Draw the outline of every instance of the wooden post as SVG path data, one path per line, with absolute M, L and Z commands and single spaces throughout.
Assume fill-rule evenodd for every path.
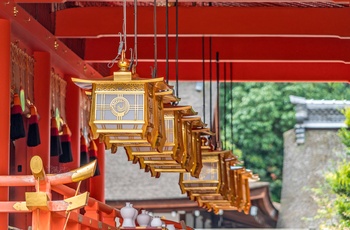
M 116 226 L 115 219 L 117 216 L 116 212 L 114 209 L 110 214 L 102 213 L 102 217 L 101 215 L 102 220 L 101 221 L 106 224 L 113 226 Z
M 0 151 L 2 154 L 0 164 L 0 175 L 9 175 L 10 166 L 9 162 L 10 156 L 10 105 L 11 102 L 10 97 L 10 59 L 11 61 L 10 52 L 10 48 L 11 26 L 9 21 L 4 19 L 0 19 L 0 60 L 0 74 L 1 78 L 0 91 L 0 96 L 2 103 L 0 103 L 1 112 L 0 113 L 0 144 Z M 8 213 L 0 213 L 0 229 L 8 229 Z M 9 187 L 0 187 L 0 201 L 9 201 Z

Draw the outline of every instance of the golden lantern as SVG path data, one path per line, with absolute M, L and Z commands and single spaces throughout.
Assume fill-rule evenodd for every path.
M 163 78 L 137 79 L 132 79 L 132 73 L 128 70 L 129 62 L 125 57 L 125 53 L 123 51 L 121 58 L 118 62 L 120 71 L 114 72 L 113 76 L 98 80 L 72 79 L 80 88 L 92 90 L 92 101 L 90 119 L 90 126 L 94 138 L 100 137 L 104 140 L 108 148 L 119 146 L 123 146 L 127 144 L 149 143 L 154 147 L 158 147 L 161 149 L 165 141 L 165 136 L 162 132 L 164 126 L 161 122 L 163 118 L 162 113 L 163 97 L 167 95 L 172 95 L 173 91 L 163 80 Z
M 199 159 L 201 156 L 201 150 L 200 146 L 202 141 L 196 139 L 193 135 L 197 134 L 196 130 L 203 130 L 204 132 L 208 132 L 208 129 L 205 128 L 206 125 L 202 122 L 201 118 L 196 116 L 190 116 L 188 117 L 184 117 L 181 119 L 182 127 L 182 131 L 184 147 L 184 153 L 181 155 L 177 155 L 175 159 L 177 162 L 181 164 L 183 168 L 185 168 L 187 172 L 191 172 L 194 167 L 193 163 L 194 164 L 198 162 L 194 159 Z M 199 172 L 192 171 L 191 175 L 195 177 L 199 177 Z
M 259 180 L 259 179 L 258 175 L 252 173 L 252 171 L 250 170 L 243 169 L 239 167 L 231 167 L 231 176 L 236 183 L 237 187 L 236 188 L 235 194 L 232 198 L 232 204 L 238 208 L 238 211 L 242 211 L 242 210 L 247 214 L 249 211 L 251 205 L 250 198 L 250 191 L 249 182 L 250 180 L 254 181 Z
M 232 195 L 231 199 L 227 199 L 217 194 L 205 195 L 201 195 L 195 198 L 200 206 L 205 208 L 209 210 L 214 210 L 215 213 L 219 212 L 219 210 L 236 210 L 240 212 L 243 211 L 248 215 L 251 204 L 250 199 L 250 195 L 249 180 L 259 180 L 258 176 L 253 174 L 250 170 L 246 170 L 243 166 L 231 166 L 231 170 L 229 170 L 230 178 L 232 182 L 230 186 L 232 186 Z
M 219 191 L 218 193 L 214 193 L 211 191 L 208 193 L 201 192 L 196 194 L 196 191 L 192 191 L 188 194 L 190 198 L 197 201 L 200 206 L 203 206 L 204 203 L 223 203 L 230 204 L 232 198 L 234 194 L 232 189 L 234 186 L 234 182 L 230 176 L 230 167 L 239 163 L 237 157 L 233 155 L 231 151 L 219 151 L 220 155 L 220 162 L 221 166 L 220 170 L 221 176 L 221 181 Z M 207 150 L 201 150 L 204 152 L 209 150 L 207 145 L 203 147 Z
M 145 166 L 149 161 L 153 161 L 157 162 L 160 158 L 163 164 L 168 161 L 171 164 L 179 165 L 174 159 L 177 154 L 183 154 L 183 143 L 182 134 L 181 117 L 191 115 L 197 114 L 193 110 L 191 106 L 171 106 L 167 103 L 165 108 L 163 110 L 163 121 L 165 125 L 165 134 L 166 140 L 162 150 L 158 148 L 154 148 L 148 143 L 144 143 L 136 145 L 124 146 L 129 159 L 135 162 L 139 161 L 141 168 L 146 168 Z
M 225 168 L 224 168 L 222 163 L 224 159 L 225 154 L 232 155 L 231 151 L 211 150 L 209 146 L 202 146 L 202 152 L 201 150 L 202 158 L 202 164 L 203 166 L 199 178 L 193 178 L 190 174 L 186 173 L 181 173 L 179 183 L 182 193 L 187 193 L 191 199 L 195 199 L 195 197 L 201 194 L 221 194 L 223 187 L 226 172 L 224 172 Z M 202 144 L 206 143 L 203 140 Z
M 171 156 L 165 157 L 144 157 L 140 159 L 143 164 L 149 166 L 152 175 L 162 172 L 183 173 L 187 172 L 194 177 L 198 177 L 202 168 L 202 164 L 200 147 L 196 147 L 200 145 L 200 138 L 196 138 L 196 135 L 192 135 L 193 140 L 191 143 L 193 146 L 191 154 L 187 163 L 190 167 L 185 166 L 175 160 Z M 203 134 L 207 134 L 208 129 L 200 129 L 195 131 L 192 133 Z
M 196 127 L 196 123 L 191 126 L 193 127 L 192 131 L 191 142 L 191 150 L 187 151 L 193 151 L 191 152 L 196 154 L 188 154 L 185 163 L 185 167 L 187 171 L 191 173 L 191 176 L 198 178 L 203 167 L 202 160 L 202 150 L 203 140 L 206 139 L 202 136 L 213 136 L 214 134 L 215 133 L 211 132 L 209 128 L 206 128 Z

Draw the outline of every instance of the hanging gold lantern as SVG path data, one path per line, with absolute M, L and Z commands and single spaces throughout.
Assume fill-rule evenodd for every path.
M 125 57 L 125 53 L 123 51 L 121 58 L 118 62 L 120 70 L 114 73 L 113 76 L 98 80 L 86 80 L 73 78 L 72 80 L 79 86 L 84 89 L 92 89 L 92 100 L 90 120 L 90 126 L 94 138 L 101 137 L 105 142 L 108 149 L 113 145 L 120 146 L 127 144 L 150 143 L 153 147 L 160 147 L 165 141 L 165 135 L 160 131 L 165 127 L 161 122 L 162 96 L 167 95 L 172 95 L 173 90 L 163 82 L 163 78 L 139 79 L 132 79 L 132 73 L 128 70 L 129 62 Z
M 192 164 L 196 162 L 195 159 L 199 159 L 201 156 L 201 150 L 202 149 L 197 147 L 201 145 L 201 140 L 197 140 L 192 136 L 195 134 L 194 130 L 198 129 L 202 129 L 204 128 L 206 132 L 209 130 L 204 127 L 206 126 L 202 121 L 200 117 L 192 116 L 189 117 L 185 117 L 181 119 L 184 148 L 184 154 L 176 156 L 175 160 L 182 165 L 182 167 L 186 169 L 187 172 L 190 172 L 194 166 Z M 192 175 L 196 175 L 195 176 L 196 177 L 200 176 L 199 175 L 198 171 L 197 174 L 193 171 Z
M 182 127 L 180 122 L 182 117 L 197 114 L 193 110 L 191 106 L 171 106 L 167 103 L 165 108 L 163 110 L 163 121 L 165 124 L 165 132 L 166 140 L 162 150 L 158 148 L 153 148 L 149 143 L 145 143 L 136 145 L 124 146 L 129 159 L 135 162 L 139 161 L 141 165 L 141 168 L 145 168 L 145 164 L 144 161 L 155 160 L 155 161 L 161 159 L 165 162 L 171 161 L 172 164 L 179 165 L 174 159 L 177 154 L 183 154 L 183 148 Z M 134 158 L 138 158 L 135 160 Z
M 185 173 L 180 174 L 180 179 L 179 184 L 182 192 L 185 193 L 187 192 L 191 199 L 192 198 L 201 194 L 220 194 L 220 189 L 223 182 L 222 167 L 221 163 L 222 157 L 221 155 L 222 151 L 209 150 L 204 148 L 201 152 L 202 156 L 202 164 L 203 166 L 199 178 L 195 178 L 190 175 L 191 174 Z
M 259 180 L 259 179 L 258 175 L 254 174 L 253 174 L 251 170 L 242 169 L 234 167 L 231 167 L 231 175 L 236 182 L 237 187 L 235 192 L 235 196 L 232 197 L 232 202 L 234 206 L 237 206 L 239 212 L 243 210 L 246 214 L 250 211 L 249 210 L 251 205 L 250 198 L 250 192 L 249 181 L 255 181 Z
M 196 124 L 193 124 L 192 128 L 191 145 L 192 143 L 191 151 L 195 153 L 196 154 L 191 154 L 187 156 L 187 160 L 185 163 L 185 167 L 188 172 L 191 172 L 191 176 L 198 178 L 203 167 L 202 160 L 202 150 L 203 140 L 206 139 L 202 136 L 213 136 L 214 134 L 215 133 L 211 132 L 209 128 L 200 128 L 196 127 Z
M 191 144 L 192 144 L 192 151 L 189 158 L 189 161 L 187 162 L 188 166 L 186 165 L 185 167 L 170 156 L 166 157 L 145 157 L 141 158 L 143 164 L 148 165 L 151 171 L 151 174 L 154 175 L 155 173 L 166 172 L 179 173 L 183 173 L 187 172 L 194 177 L 198 177 L 202 168 L 202 164 L 200 146 L 200 138 L 197 138 L 196 135 L 206 134 L 207 135 L 210 131 L 207 129 L 198 129 L 193 132 Z
M 250 170 L 246 170 L 243 166 L 232 166 L 230 172 L 232 182 L 231 186 L 234 185 L 233 189 L 233 194 L 232 199 L 227 199 L 218 195 L 201 195 L 197 197 L 197 201 L 200 206 L 208 209 L 209 210 L 214 210 L 215 214 L 220 210 L 236 210 L 240 212 L 243 211 L 248 215 L 251 204 L 250 199 L 250 195 L 249 180 L 259 180 L 258 176 L 253 174 Z
M 234 185 L 233 181 L 230 177 L 229 172 L 230 174 L 230 167 L 238 163 L 239 162 L 236 156 L 233 155 L 231 151 L 219 151 L 220 170 L 221 180 L 220 186 L 218 194 L 212 192 L 208 193 L 192 191 L 188 194 L 192 200 L 196 200 L 201 207 L 203 203 L 219 202 L 217 203 L 230 203 L 233 196 L 232 186 Z M 202 150 L 205 155 L 205 151 L 209 151 L 208 146 L 203 147 L 207 149 Z

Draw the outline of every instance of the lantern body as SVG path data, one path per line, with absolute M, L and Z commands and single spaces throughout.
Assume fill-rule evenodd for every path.
M 235 159 L 231 151 L 223 151 L 219 150 L 215 151 L 211 150 L 209 146 L 202 145 L 202 157 L 203 167 L 198 179 L 192 178 L 185 174 L 180 174 L 180 187 L 183 193 L 186 192 L 190 199 L 198 202 L 199 206 L 206 208 L 207 207 L 211 207 L 211 203 L 222 203 L 226 205 L 231 205 L 231 200 L 228 198 L 232 196 L 229 195 L 230 191 L 229 187 L 230 183 L 228 175 L 230 163 L 228 162 Z
M 166 142 L 162 152 L 158 152 L 156 149 L 152 149 L 149 145 L 145 145 L 131 146 L 125 147 L 130 159 L 130 158 L 137 157 L 141 168 L 147 169 L 149 168 L 152 176 L 159 175 L 159 173 L 164 172 L 174 173 L 187 172 L 183 165 L 176 161 L 176 157 L 184 153 L 184 142 L 182 134 L 182 127 L 181 118 L 185 115 L 194 114 L 191 106 L 169 106 L 164 109 L 164 118 L 166 134 Z
M 146 131 L 148 124 L 150 113 L 154 111 L 148 109 L 153 105 L 149 105 L 149 94 L 147 84 L 142 82 L 137 83 L 121 82 L 110 82 L 103 82 L 93 83 L 92 94 L 92 102 L 90 118 L 90 126 L 95 137 L 101 135 L 108 136 L 110 141 L 122 141 L 130 137 L 136 141 L 140 141 L 145 138 Z
M 131 79 L 131 72 L 124 71 L 114 73 L 114 78 L 108 77 L 102 80 L 94 80 L 72 79 L 76 84 L 85 89 L 91 89 L 92 102 L 89 122 L 93 137 L 94 138 L 100 137 L 106 144 L 107 148 L 116 149 L 116 146 L 135 145 L 139 144 L 150 143 L 152 147 L 161 150 L 165 142 L 165 132 L 163 116 L 163 97 L 167 96 L 167 99 L 174 98 L 172 89 L 163 81 L 163 78 L 141 79 Z
M 221 171 L 220 158 L 220 154 L 216 151 L 202 151 L 202 169 L 199 178 L 192 177 L 189 173 L 180 173 L 180 179 L 179 183 L 182 193 L 188 192 L 191 194 L 218 194 L 219 192 L 221 181 L 221 176 L 220 169 Z
M 192 177 L 198 177 L 202 167 L 201 154 L 201 141 L 199 137 L 200 131 L 196 132 L 196 130 L 204 130 L 205 124 L 202 122 L 200 117 L 194 116 L 188 116 L 181 119 L 183 139 L 184 153 L 176 156 L 176 161 L 180 163 L 185 170 L 190 173 Z
M 200 206 L 209 210 L 214 210 L 214 212 L 218 212 L 220 210 L 236 210 L 240 212 L 243 211 L 248 215 L 251 204 L 250 201 L 250 195 L 249 180 L 257 180 L 258 178 L 252 174 L 250 170 L 246 170 L 245 168 L 241 167 L 232 167 L 229 174 L 231 175 L 230 178 L 232 182 L 228 182 L 235 185 L 232 196 L 232 199 L 228 198 L 230 196 L 225 196 L 221 194 L 201 194 L 195 197 L 196 200 Z

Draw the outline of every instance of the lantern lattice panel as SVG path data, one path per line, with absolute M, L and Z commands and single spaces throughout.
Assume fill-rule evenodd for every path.
M 195 199 L 201 207 L 205 208 L 209 210 L 213 209 L 215 213 L 221 210 L 236 210 L 240 212 L 243 211 L 248 215 L 251 204 L 250 201 L 250 193 L 249 180 L 256 180 L 258 179 L 256 175 L 253 175 L 251 171 L 246 169 L 242 167 L 233 167 L 233 170 L 230 170 L 229 173 L 234 185 L 233 190 L 233 194 L 231 199 L 228 199 L 229 196 L 225 196 L 221 194 L 201 194 L 196 196 Z
M 147 93 L 144 83 L 134 83 L 130 84 L 122 83 L 107 83 L 101 84 L 94 84 L 93 89 L 93 107 L 90 124 L 98 134 L 119 134 L 123 133 L 135 134 L 141 137 L 144 135 L 147 125 L 147 115 L 144 108 L 148 108 L 148 104 L 144 97 Z
M 202 169 L 199 175 L 199 178 L 192 177 L 189 173 L 180 173 L 180 179 L 179 183 L 182 193 L 188 192 L 195 193 L 203 191 L 212 191 L 212 193 L 218 193 L 220 188 L 221 182 L 221 175 L 220 154 L 214 151 L 206 152 L 202 151 Z

